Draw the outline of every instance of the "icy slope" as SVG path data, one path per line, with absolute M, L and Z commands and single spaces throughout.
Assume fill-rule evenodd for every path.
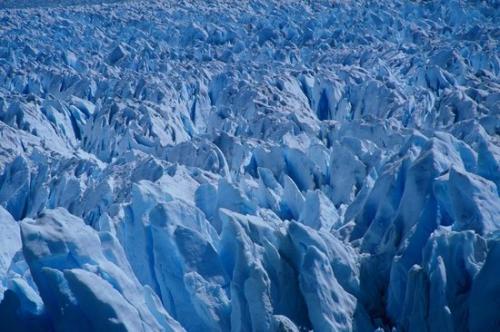
M 9 2 L 0 5 L 0 79 L 0 331 L 375 331 L 494 331 L 500 329 L 500 268 L 500 82 L 499 9 L 496 1 L 340 1 L 172 1 L 164 0 L 97 5 L 65 0 L 80 6 L 37 8 L 38 2 L 20 2 L 26 9 L 5 9 Z

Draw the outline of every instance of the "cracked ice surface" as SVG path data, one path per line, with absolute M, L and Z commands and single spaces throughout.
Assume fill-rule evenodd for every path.
M 92 5 L 95 1 L 5 1 L 0 4 L 0 120 L 0 331 L 362 331 L 494 331 L 499 329 L 500 269 L 500 108 L 499 9 L 497 1 L 282 1 L 137 1 Z

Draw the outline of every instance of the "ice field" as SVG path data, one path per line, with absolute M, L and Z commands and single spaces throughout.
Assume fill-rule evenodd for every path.
M 0 0 L 0 332 L 224 331 L 247 332 L 426 331 L 500 332 L 500 6 L 498 1 L 406 1 L 193 0 L 113 1 L 104 5 L 93 1 Z

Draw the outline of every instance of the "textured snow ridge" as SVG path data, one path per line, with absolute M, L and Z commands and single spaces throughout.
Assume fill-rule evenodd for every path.
M 323 332 L 340 331 L 500 331 L 500 50 L 499 7 L 497 1 L 263 1 L 135 1 L 96 5 L 94 1 L 8 1 L 0 1 L 0 116 L 0 331 L 80 332 L 145 331 Z

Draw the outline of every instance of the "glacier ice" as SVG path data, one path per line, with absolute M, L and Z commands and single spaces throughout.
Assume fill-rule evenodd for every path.
M 0 331 L 227 331 L 244 332 L 281 331 L 500 331 L 500 109 L 499 6 L 495 1 L 310 1 L 233 1 L 7 0 L 0 2 Z

